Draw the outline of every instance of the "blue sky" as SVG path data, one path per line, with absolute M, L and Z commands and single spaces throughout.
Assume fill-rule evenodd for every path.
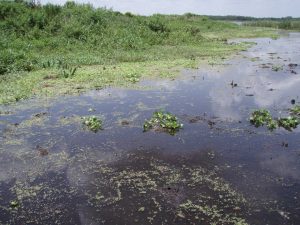
M 130 12 L 143 15 L 150 15 L 154 13 L 171 14 L 182 14 L 188 12 L 209 15 L 238 15 L 260 17 L 282 17 L 287 16 L 300 17 L 300 0 L 151 0 L 87 0 L 78 0 L 75 2 L 86 3 L 90 3 L 97 7 L 104 7 L 111 8 L 117 11 L 126 12 Z M 57 4 L 62 4 L 66 1 L 58 0 L 42 0 L 43 3 L 49 2 Z

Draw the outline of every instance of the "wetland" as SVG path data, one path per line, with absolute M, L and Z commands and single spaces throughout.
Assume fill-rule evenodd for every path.
M 272 224 L 300 225 L 300 141 L 299 137 L 300 105 L 300 33 L 242 26 L 227 22 L 212 21 L 205 17 L 193 15 L 173 16 L 158 15 L 147 17 L 119 13 L 103 9 L 94 9 L 90 6 L 70 3 L 60 7 L 50 6 L 32 9 L 16 3 L 7 3 L 6 7 L 15 9 L 0 12 L 0 26 L 12 30 L 6 33 L 1 30 L 1 37 L 12 37 L 11 42 L 1 38 L 0 45 L 5 50 L 0 59 L 0 224 L 200 224 Z M 31 20 L 12 21 L 11 17 L 20 11 L 31 15 Z M 76 20 L 94 35 L 91 39 L 76 26 Z M 58 21 L 59 16 L 71 21 L 77 31 Z M 47 39 L 47 47 L 42 44 L 49 32 L 55 34 L 54 38 Z M 104 29 L 101 37 L 94 33 L 99 29 Z M 43 13 L 53 19 L 42 21 Z M 90 27 L 86 26 L 92 17 L 94 22 Z M 124 26 L 124 22 L 130 22 L 131 27 Z M 113 19 L 112 26 L 105 18 Z M 57 29 L 66 35 L 56 34 Z M 68 47 L 78 47 L 72 52 Z M 56 58 L 63 54 L 64 59 Z

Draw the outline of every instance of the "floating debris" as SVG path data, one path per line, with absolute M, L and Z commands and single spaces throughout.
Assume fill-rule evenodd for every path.
M 50 153 L 49 152 L 47 149 L 40 147 L 42 146 L 37 145 L 36 149 L 38 150 L 40 156 L 46 156 Z
M 232 88 L 239 86 L 238 85 L 237 83 L 234 83 L 233 79 L 232 82 L 229 84 L 233 87 Z

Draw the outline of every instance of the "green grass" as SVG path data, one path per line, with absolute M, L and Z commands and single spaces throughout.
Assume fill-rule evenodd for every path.
M 192 15 L 175 16 L 154 15 L 149 17 L 124 14 L 104 9 L 96 9 L 89 5 L 81 4 L 67 3 L 63 6 L 50 5 L 38 6 L 23 3 L 5 2 L 1 1 L 0 7 L 0 104 L 14 102 L 34 96 L 70 94 L 76 93 L 91 89 L 104 88 L 108 86 L 131 86 L 146 77 L 175 77 L 182 67 L 195 68 L 201 63 L 218 60 L 238 51 L 246 49 L 249 45 L 245 44 L 227 44 L 226 40 L 230 38 L 272 36 L 276 35 L 272 29 L 243 27 L 230 23 L 211 20 L 203 16 Z

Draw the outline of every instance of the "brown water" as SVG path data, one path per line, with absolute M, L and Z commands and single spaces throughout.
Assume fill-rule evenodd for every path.
M 80 96 L 68 96 L 55 99 L 33 99 L 14 105 L 1 107 L 0 126 L 0 224 L 248 224 L 300 224 L 300 147 L 299 128 L 291 132 L 280 129 L 271 133 L 265 128 L 253 128 L 248 120 L 250 114 L 254 109 L 267 108 L 276 116 L 286 115 L 292 99 L 300 103 L 300 34 L 292 33 L 277 40 L 265 39 L 254 39 L 257 45 L 221 65 L 211 65 L 195 70 L 185 70 L 177 80 L 142 81 L 140 86 L 151 87 L 145 90 L 111 89 L 92 91 Z M 163 109 L 176 115 L 185 126 L 174 137 L 164 133 L 143 132 L 143 123 L 158 109 Z M 104 120 L 104 130 L 97 133 L 90 132 L 83 127 L 81 116 L 96 115 Z M 276 72 L 271 70 L 273 65 L 283 66 L 283 70 Z M 237 87 L 230 85 L 233 80 Z M 90 107 L 96 111 L 89 112 Z M 288 66 L 297 63 L 299 66 Z

